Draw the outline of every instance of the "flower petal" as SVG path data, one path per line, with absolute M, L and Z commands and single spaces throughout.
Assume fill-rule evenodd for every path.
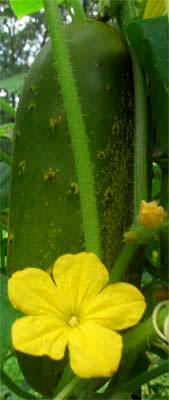
M 35 315 L 48 314 L 62 315 L 65 312 L 63 304 L 64 300 L 58 291 L 58 289 L 52 280 L 49 274 L 39 269 L 33 268 L 28 268 L 17 272 L 12 275 L 8 282 L 8 296 L 14 307 L 22 311 L 23 313 Z
M 147 202 L 143 200 L 142 200 L 140 205 L 140 209 L 138 218 L 138 222 L 144 226 L 148 228 L 156 228 L 160 227 L 160 225 L 164 223 L 166 217 L 166 213 L 163 207 L 158 205 L 157 201 Z
M 115 330 L 120 330 L 125 329 L 134 325 L 140 320 L 145 310 L 146 306 L 145 300 L 141 292 L 134 286 L 130 284 L 126 283 L 118 283 L 109 285 L 99 294 L 93 299 L 91 299 L 89 303 L 85 305 L 83 312 L 81 315 L 81 319 L 85 318 L 85 320 L 96 322 L 102 325 Z
M 80 306 L 82 300 L 87 299 L 87 300 L 93 297 L 105 286 L 108 281 L 108 271 L 96 255 L 92 253 L 87 253 L 83 252 L 76 255 L 68 254 L 60 257 L 55 261 L 53 272 L 53 276 L 55 280 L 58 285 L 64 287 L 66 291 L 65 295 L 68 297 L 74 311 Z
M 17 350 L 31 355 L 38 356 L 46 355 L 56 360 L 63 358 L 67 344 L 68 340 L 69 329 L 66 325 L 62 324 L 55 318 L 50 317 L 46 316 L 26 316 L 15 321 L 12 327 L 12 340 L 14 348 Z
M 122 349 L 122 339 L 120 335 L 108 329 L 93 323 L 87 323 L 81 325 L 77 328 L 72 329 L 69 339 L 68 347 L 70 352 L 70 366 L 77 376 L 84 378 L 101 377 L 111 377 L 118 368 L 121 359 Z

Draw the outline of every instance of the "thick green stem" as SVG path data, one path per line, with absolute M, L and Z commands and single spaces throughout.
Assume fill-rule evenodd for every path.
M 66 385 L 62 391 L 53 398 L 55 400 L 65 400 L 71 395 L 75 388 L 78 384 L 80 380 L 80 378 L 76 377 L 74 378 Z
M 119 25 L 123 33 L 124 33 L 125 29 L 125 25 L 126 25 L 130 22 L 135 19 L 136 15 L 135 10 L 135 4 L 134 0 L 125 0 L 123 1 L 117 2 L 116 13 Z
M 147 200 L 147 148 L 148 114 L 147 95 L 147 91 L 145 79 L 137 57 L 133 49 L 131 49 L 131 53 L 133 69 L 134 78 L 135 98 L 135 125 L 134 148 L 134 214 L 136 218 L 137 216 L 141 200 Z
M 110 283 L 115 283 L 119 281 L 123 280 L 125 272 L 126 272 L 128 267 L 134 256 L 139 246 L 138 243 L 128 243 L 130 244 L 125 244 L 111 271 L 109 281 L 110 279 Z
M 54 399 L 61 391 L 62 393 L 62 391 L 75 377 L 75 375 L 71 369 L 68 363 L 66 367 L 64 370 L 57 386 L 56 387 L 55 391 L 53 395 Z
M 74 18 L 76 22 L 85 22 L 87 18 L 82 6 L 81 2 L 79 1 L 81 0 L 71 0 L 71 6 L 73 7 L 75 15 L 75 18 Z
M 132 61 L 133 72 L 134 80 L 135 104 L 135 124 L 134 147 L 134 215 L 136 219 L 138 212 L 140 203 L 142 199 L 147 199 L 147 151 L 148 117 L 147 90 L 145 78 L 141 67 L 138 59 L 132 47 L 132 43 L 129 42 L 129 47 L 131 55 Z M 135 5 L 133 0 L 126 0 L 128 1 L 121 2 L 119 6 L 119 15 L 117 15 L 121 28 L 125 35 L 125 26 L 133 20 L 134 20 L 136 16 L 135 9 Z M 126 37 L 127 41 L 129 39 Z
M 91 251 L 100 256 L 101 256 L 98 215 L 96 203 L 94 179 L 87 138 L 76 86 L 72 70 L 70 58 L 62 25 L 61 18 L 58 6 L 56 0 L 44 0 L 44 6 L 46 11 L 48 22 L 50 35 L 52 44 L 54 61 L 56 66 L 56 72 L 60 85 L 67 117 L 68 124 L 71 137 L 72 144 L 79 187 L 80 195 L 82 219 L 83 223 L 86 248 L 87 251 Z
M 134 145 L 134 223 L 137 217 L 141 200 L 147 199 L 147 142 L 148 120 L 147 91 L 144 75 L 136 55 L 129 42 L 130 53 L 131 53 L 134 81 L 135 103 L 135 122 Z M 126 244 L 123 249 L 111 271 L 110 278 L 110 282 L 116 282 L 122 279 L 138 248 L 138 244 Z M 130 0 L 119 3 L 119 8 L 117 18 L 122 30 L 125 35 L 125 25 L 130 22 L 135 18 L 135 8 L 133 0 Z

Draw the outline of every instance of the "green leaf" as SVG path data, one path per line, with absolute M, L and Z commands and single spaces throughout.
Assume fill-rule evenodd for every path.
M 151 369 L 151 370 L 144 372 L 133 379 L 124 384 L 124 388 L 127 390 L 132 391 L 130 390 L 135 391 L 139 390 L 140 386 L 161 375 L 168 372 L 168 360 L 165 360 L 161 362 L 159 366 Z M 154 385 L 151 385 L 152 389 Z M 158 387 L 161 388 L 161 385 Z
M 5 100 L 6 99 L 0 98 L 0 108 L 5 111 L 9 113 L 10 114 L 15 117 L 16 111 L 15 113 L 15 109 Z
M 10 3 L 13 10 L 17 16 L 18 18 L 22 18 L 24 16 L 28 14 L 34 13 L 38 11 L 42 8 L 44 8 L 43 4 L 43 0 L 10 0 Z M 62 0 L 57 0 L 58 5 L 59 4 L 62 3 Z
M 21 73 L 17 74 L 12 76 L 12 77 L 2 80 L 0 80 L 0 88 L 3 89 L 7 90 L 9 93 L 13 93 L 20 94 L 21 92 L 25 77 L 25 73 Z
M 26 391 L 25 391 L 14 382 L 12 380 L 5 372 L 6 371 L 1 370 L 1 378 L 2 382 L 6 385 L 7 388 L 11 390 L 11 392 L 17 394 L 15 395 L 20 396 L 16 398 L 18 398 L 32 400 L 38 399 L 39 400 L 41 399 L 39 398 L 41 397 L 36 397 L 36 396 L 31 394 Z M 8 396 L 8 392 L 6 397 L 5 395 L 3 398 L 6 398 Z M 42 399 L 40 400 L 44 400 L 45 399 Z M 13 397 L 12 398 L 13 400 Z
M 10 0 L 10 3 L 13 10 L 19 19 L 25 15 L 33 13 L 39 11 L 42 7 L 43 9 L 43 0 Z
M 169 152 L 168 149 L 169 144 L 168 141 L 168 111 L 169 89 L 169 76 L 168 72 L 169 68 L 168 35 L 168 19 L 167 16 L 144 20 L 139 20 L 131 23 L 125 28 L 129 39 L 140 60 L 141 63 L 147 74 L 150 84 L 150 93 L 151 99 L 152 117 L 156 132 L 156 152 L 158 156 L 168 157 L 167 156 Z
M 0 216 L 0 229 L 5 230 L 7 233 L 8 229 L 8 214 L 4 212 L 5 211 L 1 209 Z
M 11 136 L 13 134 L 13 130 L 15 125 L 14 123 L 7 123 L 9 124 L 4 124 L 0 126 L 0 136 Z
M 116 393 L 111 395 L 109 398 L 110 399 L 111 397 L 111 400 L 123 400 L 121 399 L 126 400 L 131 400 L 131 398 L 130 394 L 123 391 L 119 391 L 121 392 L 116 392 Z
M 10 180 L 11 170 L 10 166 L 5 163 L 1 161 L 0 164 L 0 200 L 1 208 L 2 210 L 8 207 L 9 196 Z
M 1 328 L 0 333 L 0 367 L 2 366 L 7 354 L 11 347 L 11 327 L 14 321 L 21 315 L 19 312 L 14 309 L 9 301 L 7 293 L 7 278 L 4 274 L 0 274 L 0 324 Z
M 12 152 L 13 144 L 10 138 L 9 138 L 5 136 L 0 136 L 0 151 L 5 152 L 8 156 L 12 156 Z
M 11 160 L 12 160 L 10 156 L 5 152 L 1 150 L 0 151 L 0 161 L 4 161 L 6 164 L 11 165 Z
M 153 198 L 159 197 L 160 193 L 161 185 L 161 170 L 159 166 L 155 163 L 153 163 L 153 171 L 152 188 L 152 199 L 155 199 Z
M 6 270 L 6 265 L 7 249 L 7 237 L 3 237 L 3 228 L 1 224 L 0 227 L 0 268 L 2 273 L 4 273 Z M 1 217 L 0 219 L 0 225 L 1 223 Z

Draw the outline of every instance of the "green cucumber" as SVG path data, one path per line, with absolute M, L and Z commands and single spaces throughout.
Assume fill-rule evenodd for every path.
M 10 201 L 8 260 L 9 273 L 29 266 L 45 269 L 51 267 L 58 256 L 67 253 L 76 253 L 84 250 L 84 236 L 81 215 L 78 186 L 71 144 L 64 107 L 59 85 L 55 76 L 50 41 L 42 49 L 31 68 L 25 83 L 17 112 Z M 131 62 L 127 46 L 123 40 L 119 31 L 104 23 L 93 20 L 78 24 L 69 25 L 65 29 L 72 62 L 73 71 L 77 84 L 80 101 L 86 127 L 95 180 L 95 190 L 99 214 L 100 234 L 103 252 L 103 261 L 107 268 L 111 267 L 121 248 L 123 233 L 131 224 L 133 211 L 133 83 Z M 37 378 L 38 370 L 37 366 L 33 386 L 46 395 L 51 393 L 56 382 L 48 389 L 39 390 L 41 375 Z M 24 375 L 29 377 L 29 367 Z M 41 358 L 40 362 L 45 362 L 45 358 Z M 46 367 L 46 378 L 48 374 L 48 367 Z

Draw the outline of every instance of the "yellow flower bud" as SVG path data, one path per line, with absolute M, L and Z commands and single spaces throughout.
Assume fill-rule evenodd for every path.
M 163 207 L 162 206 L 158 206 L 158 204 L 156 201 L 148 202 L 147 202 L 143 200 L 141 202 L 139 215 L 138 218 L 138 222 L 144 226 L 148 228 L 157 228 L 164 222 L 166 215 L 166 213 Z

